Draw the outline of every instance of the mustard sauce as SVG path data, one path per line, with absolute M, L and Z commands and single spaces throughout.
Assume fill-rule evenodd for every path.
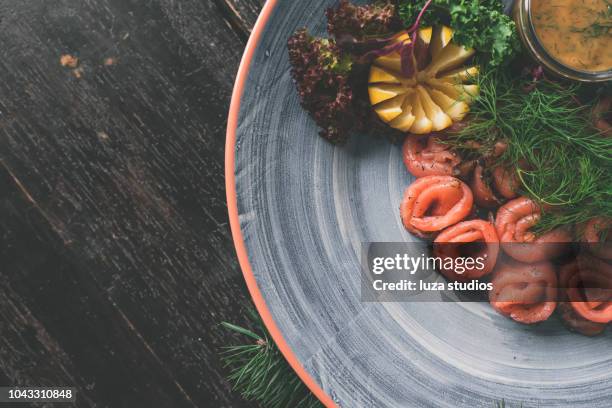
M 582 71 L 600 72 L 612 69 L 612 0 L 532 0 L 531 7 L 531 20 L 539 41 L 550 55 L 563 64 L 571 68 Z

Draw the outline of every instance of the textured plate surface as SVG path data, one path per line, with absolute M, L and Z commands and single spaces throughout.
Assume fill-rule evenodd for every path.
M 342 407 L 488 407 L 500 399 L 527 407 L 612 407 L 612 336 L 589 338 L 567 332 L 556 319 L 531 327 L 521 326 L 495 313 L 487 303 L 360 303 L 359 258 L 361 242 L 414 240 L 401 225 L 398 209 L 404 188 L 412 181 L 402 163 L 399 147 L 367 137 L 354 137 L 346 147 L 334 147 L 317 136 L 317 127 L 301 109 L 289 72 L 285 41 L 294 30 L 305 25 L 316 34 L 325 32 L 324 8 L 333 2 L 321 0 L 278 0 L 254 54 L 241 103 L 235 146 L 235 173 L 240 227 L 253 273 L 267 305 L 291 349 L 313 379 Z

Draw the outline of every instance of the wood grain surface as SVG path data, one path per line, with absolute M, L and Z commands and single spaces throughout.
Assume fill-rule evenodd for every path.
M 227 221 L 223 173 L 226 116 L 236 71 L 248 34 L 264 0 L 0 0 L 0 385 L 63 385 L 77 387 L 78 407 L 250 407 L 231 391 L 217 355 L 219 348 L 237 340 L 217 326 L 224 320 L 246 325 L 242 311 L 250 302 L 235 256 Z M 61 65 L 62 54 L 78 57 L 78 64 Z

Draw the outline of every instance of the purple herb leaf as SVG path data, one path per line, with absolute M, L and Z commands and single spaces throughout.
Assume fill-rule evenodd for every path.
M 401 64 L 401 69 L 403 76 L 408 77 L 412 77 L 415 73 L 416 69 L 415 65 L 414 50 L 414 43 L 412 42 L 408 44 L 405 44 L 402 48 L 400 52 Z

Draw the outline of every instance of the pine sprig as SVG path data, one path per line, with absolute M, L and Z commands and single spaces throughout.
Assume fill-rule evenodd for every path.
M 225 366 L 231 369 L 228 379 L 233 385 L 233 389 L 238 392 L 247 400 L 256 402 L 265 408 L 323 408 L 323 406 L 301 381 L 286 361 L 270 337 L 261 319 L 255 310 L 249 309 L 248 313 L 261 335 L 251 330 L 226 322 L 220 323 L 224 327 L 242 335 L 252 340 L 247 344 L 225 347 L 222 356 Z M 494 408 L 510 408 L 503 399 L 494 402 Z M 524 407 L 521 402 L 518 408 Z
M 230 323 L 225 322 L 221 323 L 223 327 L 243 335 L 250 341 L 246 344 L 225 347 L 222 355 L 222 359 L 226 367 L 230 369 L 228 380 L 232 383 L 233 389 L 241 394 L 246 400 L 258 402 L 262 406 L 266 408 L 284 408 L 288 407 L 303 408 L 321 408 L 321 404 L 301 381 L 286 361 L 269 335 L 259 316 L 254 310 L 250 310 L 249 314 L 254 322 L 258 333 Z

